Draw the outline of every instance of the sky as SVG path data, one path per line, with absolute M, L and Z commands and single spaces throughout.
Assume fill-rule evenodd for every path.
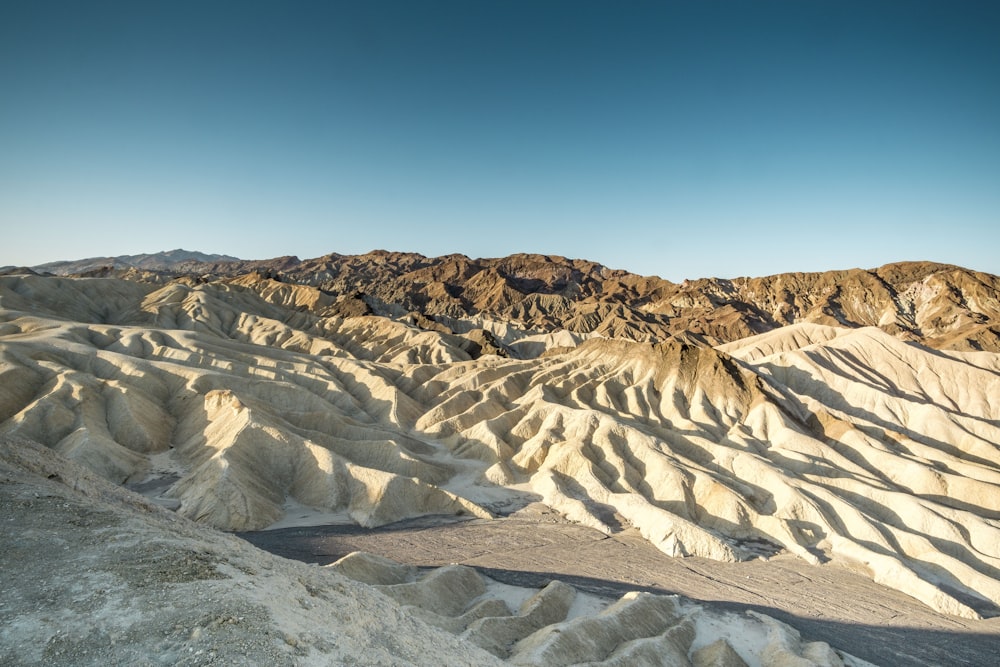
M 1000 2 L 886 0 L 487 1 L 102 1 L 3 0 L 0 4 L 0 266 L 184 248 L 251 259 L 389 250 L 491 257 L 523 252 L 562 255 L 674 280 L 872 267 L 895 261 L 931 259 L 1000 275 Z

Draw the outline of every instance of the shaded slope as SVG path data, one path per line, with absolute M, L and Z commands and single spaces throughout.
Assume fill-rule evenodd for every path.
M 374 586 L 429 624 L 445 629 L 515 665 L 683 665 L 745 667 L 752 664 L 767 667 L 802 663 L 819 667 L 843 667 L 845 658 L 853 665 L 861 662 L 820 642 L 804 642 L 796 630 L 772 618 L 751 611 L 744 614 L 722 612 L 693 604 L 678 597 L 631 591 L 613 602 L 580 593 L 571 586 L 556 580 L 537 590 L 499 584 L 464 566 L 450 565 L 422 573 L 390 560 L 359 551 L 330 564 L 329 569 Z

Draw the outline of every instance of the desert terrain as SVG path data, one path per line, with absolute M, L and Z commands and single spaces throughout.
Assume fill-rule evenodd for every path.
M 392 253 L 251 261 L 178 252 L 4 269 L 0 277 L 0 428 L 5 516 L 2 660 L 10 664 L 371 664 L 693 664 L 698 665 L 989 664 L 1000 639 L 1000 278 L 952 266 L 916 262 L 863 270 L 675 283 L 560 257 L 521 255 L 491 260 Z

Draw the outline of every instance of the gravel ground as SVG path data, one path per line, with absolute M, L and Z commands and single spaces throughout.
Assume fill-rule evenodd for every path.
M 326 569 L 275 557 L 231 536 L 198 526 L 81 470 L 34 444 L 0 441 L 0 521 L 4 522 L 0 547 L 0 664 L 7 666 L 160 665 L 500 665 L 493 656 L 417 620 L 371 588 L 346 579 Z
M 875 584 L 869 578 L 836 565 L 813 566 L 787 553 L 741 563 L 722 563 L 700 558 L 669 558 L 629 529 L 610 537 L 595 530 L 567 522 L 542 505 L 532 505 L 507 518 L 495 520 L 457 520 L 453 518 L 423 518 L 373 530 L 350 526 L 291 528 L 242 534 L 251 543 L 289 558 L 324 564 L 356 550 L 370 551 L 405 563 L 429 567 L 455 563 L 475 566 L 494 579 L 510 584 L 537 586 L 556 577 L 588 592 L 615 597 L 629 590 L 675 593 L 735 610 L 754 609 L 798 628 L 806 639 L 823 641 L 879 665 L 956 665 L 979 666 L 995 664 L 1000 650 L 1000 618 L 975 621 L 942 615 L 898 591 Z

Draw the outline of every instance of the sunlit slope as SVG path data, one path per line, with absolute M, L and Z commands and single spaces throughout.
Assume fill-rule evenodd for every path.
M 658 345 L 597 338 L 529 360 L 471 356 L 467 338 L 421 329 L 382 318 L 324 316 L 323 294 L 303 286 L 172 283 L 161 287 L 116 281 L 0 277 L 0 429 L 36 439 L 120 483 L 142 481 L 150 471 L 178 476 L 170 491 L 185 515 L 228 529 L 261 528 L 279 519 L 288 500 L 342 514 L 370 527 L 421 514 L 465 512 L 487 517 L 497 498 L 540 498 L 569 518 L 611 532 L 632 527 L 669 555 L 735 560 L 782 547 L 812 562 L 833 561 L 865 570 L 876 580 L 907 592 L 941 611 L 969 616 L 1000 602 L 1000 374 L 995 353 L 941 353 L 899 340 L 875 328 L 851 330 L 811 324 L 791 326 L 714 349 L 673 337 Z
M 393 385 L 401 371 L 356 358 L 424 355 L 428 359 L 469 358 L 437 336 L 374 317 L 343 321 L 304 319 L 305 330 L 324 332 L 325 339 L 269 316 L 299 319 L 299 312 L 271 310 L 251 293 L 171 285 L 147 294 L 136 294 L 134 307 L 118 303 L 110 312 L 122 321 L 152 321 L 170 328 L 78 323 L 5 311 L 0 359 L 0 414 L 3 430 L 33 437 L 120 483 L 141 480 L 154 466 L 150 457 L 166 452 L 183 475 L 171 493 L 180 499 L 183 514 L 226 528 L 260 528 L 278 519 L 288 494 L 304 503 L 348 511 L 359 524 L 375 525 L 422 513 L 483 511 L 435 486 L 453 475 L 450 469 L 424 459 L 431 448 L 393 427 L 393 423 L 413 421 L 419 408 Z M 81 304 L 74 314 L 86 309 L 88 293 L 118 281 L 49 281 L 53 295 L 39 294 L 46 281 L 32 287 L 32 298 L 43 312 L 60 299 Z M 26 306 L 5 292 L 3 305 Z M 79 319 L 98 319 L 96 309 Z
M 946 356 L 903 343 L 876 330 L 865 329 L 834 337 L 828 344 L 767 358 L 766 363 L 742 366 L 724 353 L 670 342 L 657 346 L 607 341 L 585 343 L 573 352 L 542 360 L 538 370 L 493 378 L 497 373 L 447 374 L 450 398 L 417 425 L 424 431 L 493 462 L 491 478 L 505 484 L 528 479 L 533 490 L 569 517 L 609 531 L 630 523 L 659 548 L 672 555 L 702 555 L 720 559 L 745 557 L 743 546 L 761 540 L 776 543 L 806 559 L 823 562 L 830 559 L 864 568 L 878 581 L 904 590 L 937 608 L 960 614 L 972 614 L 966 604 L 981 595 L 997 602 L 1000 543 L 1000 467 L 997 401 L 987 397 L 1000 395 L 1000 376 L 956 355 Z M 833 363 L 853 347 L 868 351 L 866 365 Z
M 377 251 L 357 256 L 332 255 L 290 264 L 280 257 L 273 268 L 289 281 L 313 285 L 340 294 L 359 289 L 381 303 L 397 305 L 433 317 L 486 316 L 540 330 L 560 329 L 642 341 L 661 340 L 672 334 L 695 333 L 720 344 L 800 322 L 852 327 L 877 326 L 890 333 L 940 349 L 1000 351 L 1000 278 L 960 267 L 926 262 L 901 262 L 874 268 L 724 279 L 703 277 L 677 283 L 612 269 L 588 261 L 548 255 L 518 254 L 494 259 L 473 259 L 460 255 L 431 258 L 417 254 Z M 222 272 L 242 272 L 240 263 L 213 267 Z

